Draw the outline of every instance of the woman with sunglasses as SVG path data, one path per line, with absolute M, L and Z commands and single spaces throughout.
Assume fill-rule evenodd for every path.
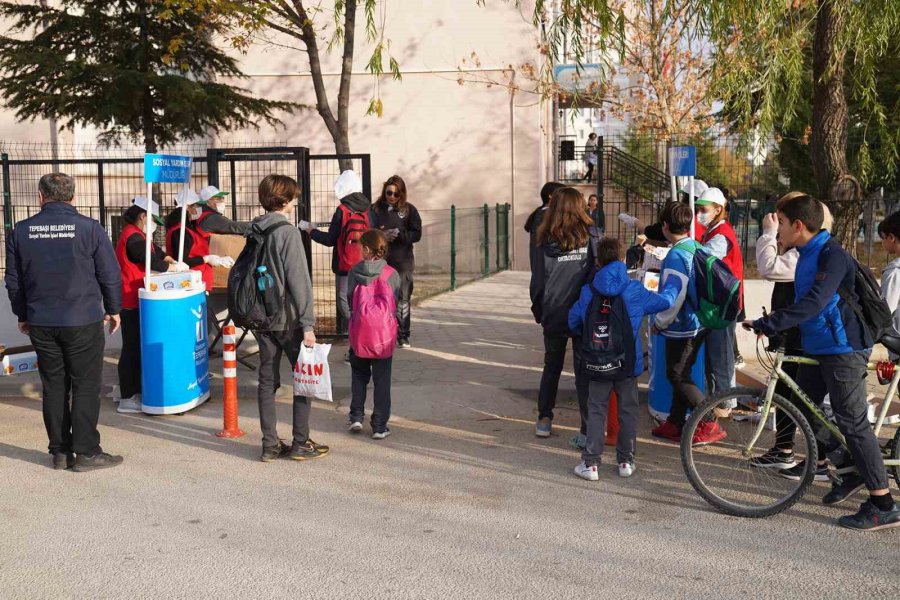
M 397 317 L 399 326 L 398 339 L 398 347 L 403 348 L 410 348 L 410 302 L 413 289 L 413 274 L 415 266 L 413 245 L 421 240 L 422 232 L 422 222 L 418 211 L 413 205 L 407 202 L 407 192 L 405 182 L 401 177 L 393 175 L 384 182 L 382 192 L 374 205 L 374 210 L 378 228 L 383 231 L 389 243 L 387 258 L 387 263 L 400 274 L 400 294 L 397 304 Z

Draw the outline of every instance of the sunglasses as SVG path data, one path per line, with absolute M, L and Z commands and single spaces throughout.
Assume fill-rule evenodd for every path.
M 400 192 L 396 192 L 391 190 L 389 190 L 385 192 L 386 197 L 397 197 L 397 198 L 401 197 L 401 196 Z

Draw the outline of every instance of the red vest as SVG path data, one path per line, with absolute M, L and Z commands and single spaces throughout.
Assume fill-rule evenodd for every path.
M 134 234 L 139 234 L 142 240 L 147 240 L 144 231 L 131 224 L 127 224 L 121 233 L 116 246 L 115 253 L 120 267 L 122 283 L 122 309 L 135 309 L 139 308 L 138 297 L 138 290 L 144 286 L 145 265 L 132 262 L 127 256 L 126 249 L 126 242 Z
M 729 268 L 734 276 L 738 278 L 741 282 L 741 306 L 743 302 L 743 288 L 744 276 L 743 259 L 733 226 L 727 221 L 723 221 L 712 228 L 705 231 L 702 236 L 698 234 L 698 241 L 702 244 L 706 244 L 709 240 L 717 235 L 723 235 L 726 239 L 728 243 L 728 249 L 723 261 Z
M 203 257 L 210 254 L 210 234 L 197 227 L 188 226 L 186 230 L 191 237 L 193 242 L 189 253 L 186 258 Z M 168 255 L 177 259 L 178 255 L 178 247 L 174 244 L 175 236 L 174 234 L 181 229 L 181 225 L 179 221 L 176 225 L 167 229 L 166 241 L 167 251 Z M 200 272 L 203 280 L 205 284 L 207 292 L 211 292 L 213 288 L 214 276 L 212 268 L 210 265 L 203 263 L 191 268 Z M 210 214 L 205 211 L 194 223 L 198 225 Z

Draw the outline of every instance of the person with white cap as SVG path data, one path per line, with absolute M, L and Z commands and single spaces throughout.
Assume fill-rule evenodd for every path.
M 196 229 L 206 234 L 233 235 L 244 236 L 249 227 L 249 222 L 234 221 L 224 216 L 225 200 L 229 193 L 221 191 L 216 187 L 211 185 L 203 188 L 198 192 L 199 200 L 196 204 L 202 210 L 196 211 L 196 218 L 192 221 Z
M 159 216 L 159 205 L 155 202 L 140 195 L 134 198 L 132 204 L 122 215 L 126 224 L 121 233 L 116 246 L 115 253 L 120 268 L 122 281 L 122 351 L 119 358 L 118 369 L 120 397 L 118 413 L 141 413 L 141 345 L 138 290 L 144 286 L 146 250 L 146 232 L 147 219 L 151 218 L 150 227 L 151 235 L 163 222 Z M 150 265 L 153 272 L 184 272 L 191 270 L 189 266 L 168 256 L 153 243 Z
M 727 220 L 727 201 L 722 191 L 715 187 L 710 187 L 703 192 L 695 202 L 696 219 L 704 228 L 703 233 L 697 233 L 694 238 L 714 256 L 722 260 L 741 283 L 740 297 L 743 303 L 743 287 L 744 273 L 743 258 L 733 226 Z M 733 386 L 735 367 L 734 344 L 736 323 L 725 328 L 710 330 L 706 340 L 706 357 L 708 389 L 710 396 Z
M 332 260 L 332 270 L 336 277 L 336 288 L 339 301 L 338 307 L 343 320 L 343 330 L 349 321 L 350 309 L 347 294 L 348 273 L 353 266 L 362 260 L 361 247 L 358 240 L 366 230 L 376 227 L 376 218 L 370 200 L 363 194 L 362 182 L 357 174 L 351 170 L 345 170 L 335 181 L 335 195 L 340 203 L 333 216 L 327 232 L 320 231 L 312 224 L 306 221 L 300 221 L 299 229 L 308 232 L 313 240 L 320 244 L 334 248 Z
M 233 223 L 212 210 L 205 210 L 208 203 L 189 188 L 183 187 L 175 197 L 176 207 L 166 218 L 166 252 L 171 257 L 178 258 L 182 234 L 182 206 L 187 211 L 188 221 L 185 228 L 187 235 L 184 240 L 182 261 L 194 270 L 200 271 L 208 293 L 213 290 L 214 278 L 212 267 L 221 267 L 230 268 L 234 263 L 233 259 L 216 255 L 210 253 L 210 232 L 199 226 L 212 215 Z

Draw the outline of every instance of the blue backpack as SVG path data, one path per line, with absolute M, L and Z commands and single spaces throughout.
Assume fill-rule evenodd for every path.
M 593 296 L 586 316 L 582 333 L 582 351 L 585 371 L 590 379 L 618 381 L 633 376 L 636 362 L 636 353 L 632 326 L 622 295 L 606 296 L 590 284 Z

